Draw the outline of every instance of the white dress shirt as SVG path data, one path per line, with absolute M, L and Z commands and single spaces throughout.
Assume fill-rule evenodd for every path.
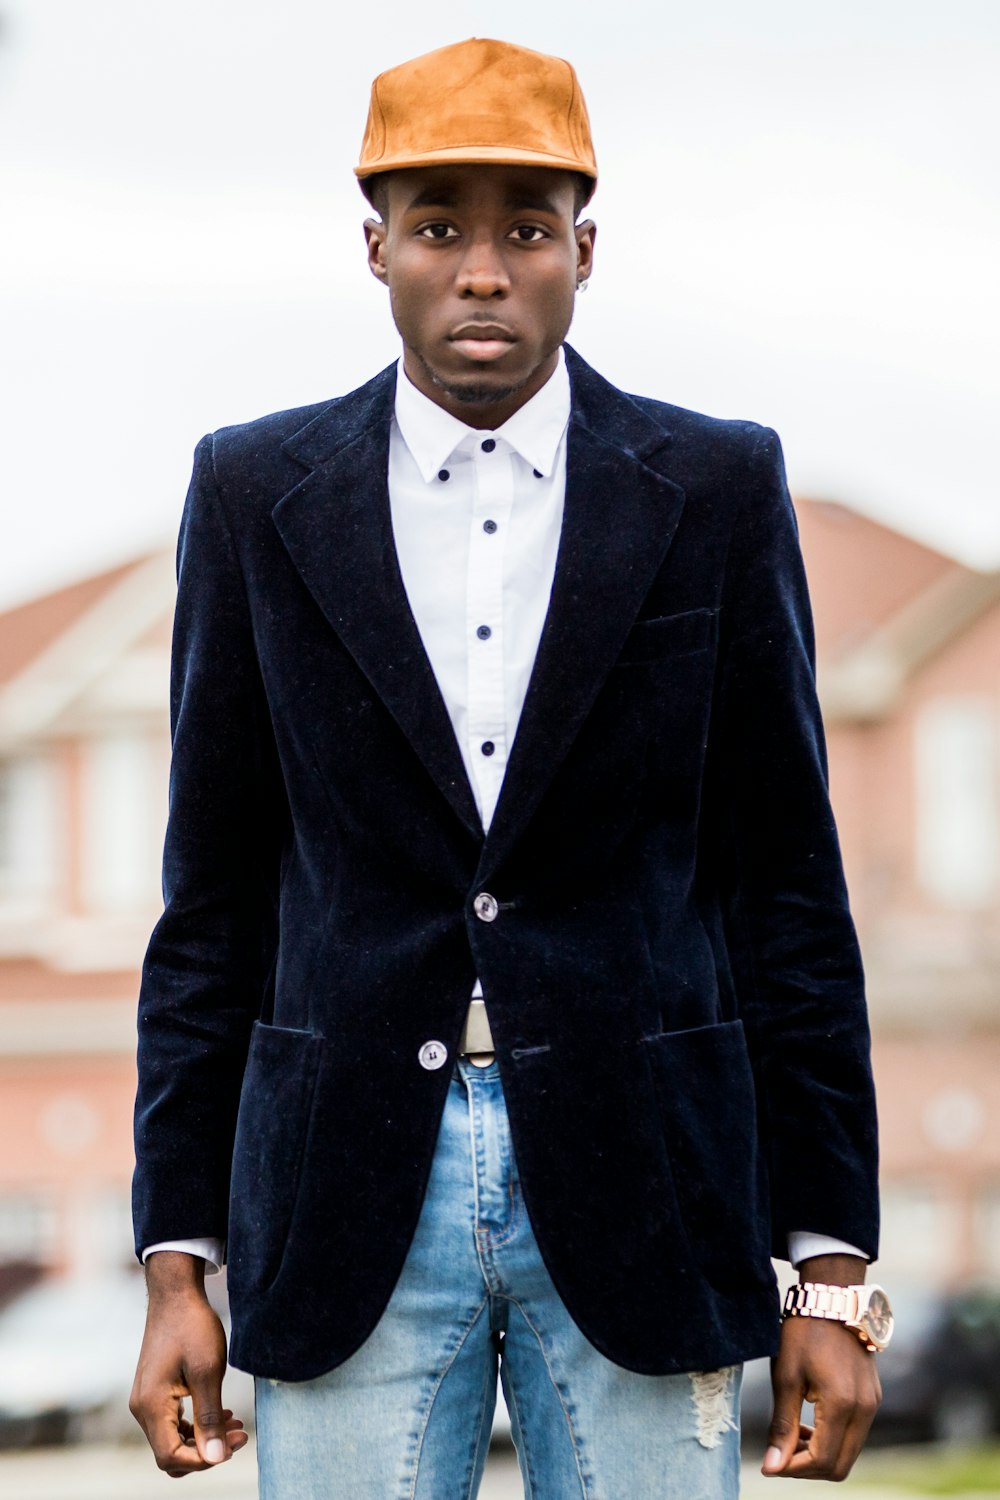
M 495 431 L 469 427 L 425 396 L 410 381 L 399 363 L 389 449 L 388 486 L 393 536 L 407 598 L 450 718 L 485 831 L 491 825 L 548 608 L 562 524 L 566 479 L 566 443 L 571 401 L 569 379 L 561 349 L 557 367 L 543 387 Z M 789 1258 L 796 1264 L 811 1254 L 862 1253 L 838 1240 L 803 1233 L 789 1235 Z M 175 1249 L 203 1257 L 214 1271 L 223 1261 L 224 1245 L 217 1238 L 163 1242 L 147 1248 L 142 1259 L 157 1250 Z M 483 995 L 478 978 L 471 994 Z

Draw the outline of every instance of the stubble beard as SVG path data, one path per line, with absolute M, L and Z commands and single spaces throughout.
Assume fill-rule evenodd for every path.
M 522 380 L 512 384 L 501 385 L 477 383 L 473 380 L 460 383 L 450 382 L 438 374 L 423 355 L 418 352 L 417 358 L 432 383 L 450 398 L 459 403 L 470 405 L 490 405 L 505 402 L 525 388 L 533 377 L 533 371 Z

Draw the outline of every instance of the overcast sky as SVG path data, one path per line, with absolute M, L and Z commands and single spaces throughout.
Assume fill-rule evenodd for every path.
M 4 514 L 0 606 L 153 545 L 173 542 L 195 442 L 208 429 L 349 390 L 398 353 L 385 295 L 364 267 L 361 199 L 353 175 L 373 74 L 411 56 L 471 35 L 498 36 L 570 58 L 590 104 L 601 182 L 591 210 L 599 226 L 595 274 L 570 336 L 582 354 L 623 387 L 720 415 L 757 418 L 779 429 L 796 493 L 842 500 L 980 567 L 1000 566 L 1000 488 L 997 477 L 1000 208 L 1000 7 L 995 0 L 705 0 L 698 6 L 631 0 L 586 8 L 561 1 L 347 5 L 299 0 L 0 0 L 0 341 Z

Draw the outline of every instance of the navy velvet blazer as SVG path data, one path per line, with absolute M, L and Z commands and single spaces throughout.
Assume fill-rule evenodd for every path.
M 227 1236 L 234 1364 L 264 1376 L 305 1380 L 344 1361 L 370 1333 L 390 1296 L 416 1225 L 451 1070 L 426 1071 L 417 1054 L 429 1038 L 455 1051 L 476 973 L 485 987 L 528 1212 L 553 1281 L 584 1334 L 613 1361 L 645 1373 L 711 1368 L 774 1351 L 779 1321 L 770 1253 L 784 1255 L 787 1230 L 806 1227 L 877 1252 L 876 1133 L 863 974 L 829 799 L 810 605 L 779 444 L 773 432 L 622 394 L 567 349 L 572 395 L 565 515 L 551 602 L 497 810 L 485 838 L 451 725 L 404 594 L 391 533 L 386 476 L 395 366 L 344 398 L 220 431 L 200 443 L 181 530 L 172 694 L 173 757 L 164 871 L 166 909 L 149 942 L 140 998 L 135 1203 L 137 1245 L 203 1234 Z M 501 906 L 493 923 L 476 918 L 472 900 L 486 890 Z

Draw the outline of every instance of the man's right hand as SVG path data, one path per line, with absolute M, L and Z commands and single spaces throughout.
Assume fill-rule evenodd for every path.
M 208 1302 L 204 1289 L 204 1262 L 198 1257 L 171 1250 L 153 1253 L 145 1264 L 149 1298 L 145 1331 L 129 1405 L 131 1411 L 147 1437 L 159 1467 L 173 1477 L 182 1477 L 225 1461 L 249 1441 L 242 1422 L 222 1406 L 222 1382 L 226 1367 L 226 1336 L 220 1320 Z M 183 1416 L 183 1397 L 191 1398 L 193 1422 Z

